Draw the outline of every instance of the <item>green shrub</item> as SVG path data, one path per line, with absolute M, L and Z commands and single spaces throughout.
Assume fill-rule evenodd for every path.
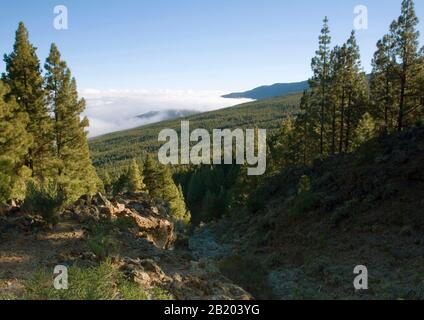
M 115 252 L 116 252 L 118 245 L 116 241 L 110 236 L 108 235 L 99 234 L 89 238 L 87 241 L 87 245 L 89 248 L 96 256 L 99 260 L 102 260 L 109 257 Z
M 58 188 L 56 184 L 50 182 L 43 184 L 38 184 L 34 182 L 30 182 L 27 187 L 27 193 L 24 202 L 23 206 L 24 210 L 28 211 L 32 213 L 40 214 L 46 222 L 50 225 L 57 225 L 59 222 L 59 218 L 64 206 L 65 200 L 64 194 L 58 190 Z
M 364 144 L 358 147 L 356 154 L 355 165 L 359 166 L 362 165 L 373 164 L 376 160 L 380 154 L 379 146 L 377 140 L 373 139 L 375 140 L 371 140 Z
M 53 286 L 53 277 L 52 273 L 45 269 L 37 271 L 32 278 L 24 283 L 25 289 L 25 293 L 23 297 L 14 297 L 29 300 L 165 300 L 170 299 L 169 294 L 158 288 L 148 289 L 140 287 L 138 284 L 128 281 L 121 272 L 114 268 L 110 261 L 108 259 L 97 267 L 88 268 L 72 267 L 68 268 L 68 289 L 64 290 L 56 290 Z
M 128 217 L 119 217 L 116 219 L 111 221 L 111 227 L 113 228 L 117 228 L 121 231 L 127 231 L 137 226 L 133 219 Z
M 307 175 L 303 175 L 299 180 L 296 191 L 296 195 L 291 198 L 288 202 L 289 214 L 293 216 L 297 216 L 315 210 L 321 206 L 322 199 L 325 198 L 325 195 L 318 193 L 313 192 L 311 189 L 311 183 L 310 179 Z
M 290 215 L 294 216 L 298 216 L 312 211 L 315 210 L 320 207 L 321 201 L 323 197 L 323 195 L 314 193 L 312 192 L 305 192 L 299 194 L 292 200 L 291 201 L 289 211 Z
M 311 189 L 311 184 L 310 179 L 307 175 L 303 175 L 300 179 L 298 185 L 298 193 L 299 195 L 302 194 L 309 192 Z
M 338 224 L 342 222 L 343 220 L 348 218 L 356 214 L 360 209 L 360 201 L 357 199 L 353 199 L 351 200 L 346 202 L 340 207 L 335 210 L 331 218 L 332 223 L 337 225 Z

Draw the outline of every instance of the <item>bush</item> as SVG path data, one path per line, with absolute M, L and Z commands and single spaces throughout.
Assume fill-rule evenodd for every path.
M 305 193 L 309 192 L 311 189 L 311 184 L 310 179 L 308 176 L 304 175 L 300 178 L 298 185 L 298 193 L 299 195 Z
M 63 210 L 63 208 L 65 201 L 65 197 L 63 193 L 59 191 L 57 185 L 53 183 L 39 184 L 34 183 L 36 182 L 30 182 L 27 187 L 27 193 L 24 202 L 23 206 L 24 210 L 28 211 L 32 213 L 40 214 L 43 218 L 48 224 L 53 226 L 58 224 L 60 215 Z
M 361 204 L 359 200 L 357 199 L 353 199 L 346 202 L 340 207 L 335 210 L 331 218 L 331 222 L 336 225 L 340 224 L 342 221 L 354 215 L 359 212 L 360 204 Z
M 289 212 L 292 216 L 296 216 L 304 214 L 312 211 L 318 209 L 321 205 L 321 201 L 325 196 L 324 194 L 314 193 L 310 191 L 308 192 L 300 193 L 292 200 L 291 200 Z
M 56 290 L 53 286 L 53 280 L 52 273 L 45 269 L 40 270 L 29 280 L 24 283 L 25 293 L 22 298 L 28 300 L 166 300 L 170 299 L 169 294 L 158 288 L 149 289 L 140 287 L 138 284 L 128 281 L 121 272 L 115 269 L 108 259 L 97 267 L 88 268 L 72 267 L 68 269 L 69 288 L 66 290 Z
M 89 248 L 96 256 L 99 260 L 102 260 L 109 257 L 115 252 L 116 252 L 118 245 L 116 241 L 110 236 L 101 234 L 93 236 L 87 240 L 87 245 Z

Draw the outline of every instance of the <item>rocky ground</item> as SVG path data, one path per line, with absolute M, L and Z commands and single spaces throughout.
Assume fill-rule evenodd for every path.
M 41 217 L 24 212 L 18 207 L 3 207 L 0 217 L 0 297 L 20 297 L 25 290 L 25 280 L 30 279 L 39 267 L 53 270 L 54 266 L 59 265 L 86 267 L 96 266 L 102 260 L 109 256 L 115 268 L 122 272 L 128 280 L 145 288 L 160 288 L 176 299 L 252 299 L 251 295 L 222 275 L 213 261 L 182 246 L 174 248 L 176 237 L 173 224 L 168 216 L 165 204 L 151 199 L 144 194 L 127 195 L 115 198 L 111 202 L 99 194 L 93 197 L 83 197 L 65 210 L 58 226 L 50 230 L 46 228 Z M 100 247 L 91 244 L 99 237 L 99 233 L 107 237 L 108 241 L 103 241 Z

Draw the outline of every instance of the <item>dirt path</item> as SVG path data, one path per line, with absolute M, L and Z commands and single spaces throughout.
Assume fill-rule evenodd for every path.
M 78 258 L 80 254 L 86 250 L 84 240 L 84 231 L 76 225 L 68 222 L 58 225 L 55 230 L 36 233 L 23 232 L 18 230 L 13 230 L 2 234 L 0 245 L 0 294 L 5 293 L 14 293 L 22 289 L 21 279 L 26 279 L 38 269 L 42 267 L 53 267 L 58 264 L 64 264 Z

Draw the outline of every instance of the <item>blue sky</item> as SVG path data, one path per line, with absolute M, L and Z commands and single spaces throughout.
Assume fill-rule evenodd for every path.
M 353 27 L 355 5 L 366 5 L 369 12 L 369 29 L 357 32 L 364 69 L 370 72 L 370 64 L 377 40 L 387 33 L 391 21 L 399 16 L 401 0 L 200 0 L 17 0 L 10 1 L 0 0 L 0 54 L 11 52 L 14 40 L 14 34 L 19 21 L 24 21 L 30 32 L 31 41 L 38 47 L 38 54 L 43 64 L 52 41 L 57 44 L 77 80 L 80 92 L 87 102 L 86 116 L 90 119 L 90 137 L 146 124 L 137 115 L 152 111 L 187 109 L 199 111 L 213 110 L 238 104 L 247 100 L 223 99 L 221 95 L 228 92 L 248 90 L 260 85 L 307 80 L 310 75 L 310 62 L 318 45 L 318 39 L 324 15 L 329 17 L 334 45 L 343 43 L 348 37 Z M 54 9 L 58 4 L 68 7 L 69 29 L 58 31 L 53 27 Z M 424 17 L 424 1 L 416 0 L 417 16 Z M 0 71 L 4 71 L 4 63 L 0 61 Z M 419 29 L 423 35 L 424 20 Z M 163 120 L 158 116 L 156 121 Z
M 11 52 L 15 30 L 19 21 L 23 20 L 30 31 L 31 40 L 38 48 L 39 57 L 44 61 L 51 41 L 57 43 L 78 81 L 80 88 L 113 89 L 200 89 L 229 91 L 249 89 L 257 85 L 305 80 L 310 74 L 310 60 L 317 46 L 317 39 L 324 15 L 329 16 L 334 43 L 340 43 L 346 39 L 353 26 L 353 8 L 360 3 L 369 8 L 369 30 L 357 32 L 364 66 L 368 70 L 376 42 L 388 29 L 389 24 L 400 12 L 400 0 L 322 0 L 318 1 L 308 0 L 124 0 L 63 0 L 59 1 L 43 0 L 15 0 L 1 2 L 0 35 L 0 53 Z M 69 30 L 59 31 L 53 28 L 53 8 L 60 3 L 69 8 Z M 415 1 L 418 17 L 424 17 L 424 1 Z M 0 70 L 4 70 L 4 64 L 0 63 Z M 419 24 L 422 34 L 424 24 Z

